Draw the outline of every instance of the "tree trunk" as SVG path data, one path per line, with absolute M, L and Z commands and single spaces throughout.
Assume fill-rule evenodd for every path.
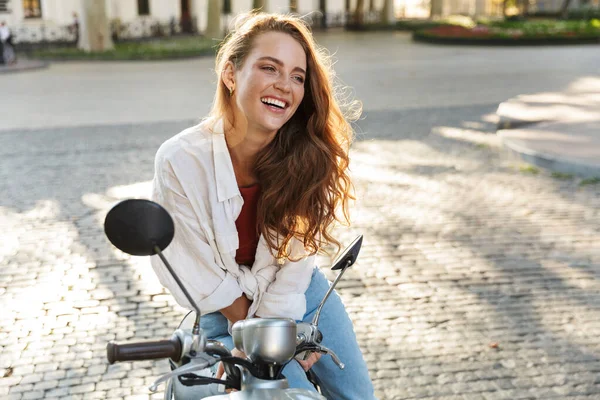
M 266 11 L 266 0 L 253 0 L 253 9 L 261 9 L 262 11 Z
M 357 0 L 354 15 L 354 22 L 357 27 L 359 27 L 363 25 L 364 21 L 364 0 Z
M 375 11 L 375 1 L 377 0 L 370 0 L 369 5 L 369 11 L 371 12 Z
M 290 3 L 289 8 L 291 13 L 297 13 L 298 11 L 297 0 L 290 0 Z
M 430 0 L 430 18 L 436 17 L 438 16 L 442 16 L 443 8 L 443 0 Z
M 562 19 L 566 19 L 568 16 L 568 9 L 571 2 L 571 0 L 564 0 L 562 6 L 561 5 L 560 15 Z
M 383 24 L 388 25 L 395 21 L 395 16 L 393 6 L 393 1 L 391 0 L 384 0 L 384 2 L 382 12 L 382 17 L 381 19 Z
M 223 37 L 221 26 L 221 0 L 208 0 L 207 21 L 207 25 L 205 33 L 205 36 L 209 38 L 215 38 L 219 39 Z
M 522 0 L 522 15 L 526 17 L 529 13 L 529 0 Z
M 326 0 L 319 0 L 320 23 L 320 27 L 323 29 L 327 29 L 327 17 Z
M 87 52 L 100 52 L 110 50 L 114 48 L 106 11 L 106 0 L 82 0 L 81 5 L 82 14 L 80 24 L 80 31 L 78 45 L 79 48 Z

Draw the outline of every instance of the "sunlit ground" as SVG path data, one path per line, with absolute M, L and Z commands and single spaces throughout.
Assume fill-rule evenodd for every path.
M 535 94 L 543 83 L 555 91 L 577 71 L 569 65 L 594 65 L 594 55 L 580 50 L 473 50 L 410 46 L 393 54 L 401 58 L 383 66 L 357 54 L 366 39 L 353 36 L 347 39 L 357 46 L 340 69 L 366 78 L 357 81 L 358 93 L 368 93 L 361 135 L 351 151 L 352 167 L 358 199 L 353 209 L 354 226 L 335 231 L 344 244 L 360 232 L 366 237 L 358 263 L 339 286 L 353 321 L 380 399 L 451 398 L 455 395 L 490 398 L 594 398 L 600 391 L 596 376 L 600 370 L 599 279 L 600 270 L 599 187 L 572 176 L 555 175 L 523 164 L 505 155 L 495 131 L 495 105 L 523 91 Z M 83 87 L 74 111 L 96 109 L 108 114 L 88 115 L 67 110 L 44 127 L 45 109 L 31 118 L 41 130 L 16 130 L 28 121 L 21 120 L 0 135 L 0 300 L 0 397 L 25 393 L 32 398 L 149 398 L 147 387 L 167 367 L 165 361 L 106 366 L 105 347 L 108 340 L 162 339 L 170 336 L 184 312 L 159 284 L 146 259 L 126 256 L 113 248 L 104 237 L 102 223 L 108 209 L 119 199 L 148 196 L 155 151 L 163 140 L 194 122 L 191 106 L 168 123 L 139 119 L 137 123 L 112 125 L 105 117 L 120 104 L 113 86 L 124 83 L 89 66 L 56 66 L 54 82 Z M 153 102 L 182 90 L 173 76 L 164 76 L 170 87 L 149 88 L 132 107 L 137 115 L 161 118 L 172 110 Z M 138 84 L 143 88 L 161 65 L 143 65 Z M 505 68 L 516 57 L 527 57 L 535 53 L 535 65 L 520 62 L 518 71 Z M 174 69 L 188 73 L 200 68 L 192 62 L 174 64 Z M 365 47 L 380 55 L 391 42 L 374 42 Z M 86 79 L 75 82 L 69 73 L 81 67 Z M 554 54 L 578 54 L 564 64 Z M 52 113 L 70 99 L 62 93 Z M 115 119 L 121 122 L 132 116 L 124 109 Z M 86 85 L 93 81 L 102 83 L 95 93 Z M 68 120 L 73 128 L 53 128 Z M 3 112 L 19 113 L 8 104 Z

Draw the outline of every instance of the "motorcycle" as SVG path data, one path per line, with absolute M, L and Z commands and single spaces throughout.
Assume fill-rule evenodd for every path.
M 306 390 L 290 388 L 286 378 L 282 373 L 284 367 L 295 358 L 301 357 L 305 359 L 313 352 L 331 356 L 335 364 L 341 369 L 345 367 L 334 352 L 321 344 L 323 337 L 318 326 L 322 308 L 345 271 L 355 263 L 362 244 L 362 235 L 358 236 L 341 254 L 330 269 L 340 271 L 326 293 L 310 323 L 298 323 L 288 318 L 252 318 L 239 321 L 232 325 L 232 337 L 235 348 L 247 355 L 246 359 L 232 356 L 231 351 L 221 343 L 207 338 L 200 327 L 200 310 L 162 252 L 174 238 L 174 222 L 169 214 L 162 206 L 149 200 L 129 199 L 118 203 L 107 214 L 104 225 L 105 234 L 113 245 L 129 255 L 142 256 L 158 255 L 194 309 L 188 314 L 169 340 L 151 341 L 121 344 L 110 341 L 107 346 L 107 358 L 110 364 L 125 361 L 170 359 L 172 371 L 160 377 L 148 389 L 155 393 L 161 384 L 166 383 L 165 399 L 200 398 L 215 400 L 252 400 L 256 399 L 281 400 L 299 400 L 326 399 L 320 394 Z M 226 373 L 222 379 L 197 374 L 221 362 Z M 221 393 L 233 389 L 230 393 L 205 396 L 201 391 L 193 391 L 197 386 L 221 385 Z M 309 369 L 309 379 L 317 386 L 315 378 Z M 187 392 L 180 388 L 190 388 Z

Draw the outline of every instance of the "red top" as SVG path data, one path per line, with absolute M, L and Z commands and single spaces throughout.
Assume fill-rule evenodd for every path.
M 259 239 L 259 235 L 257 231 L 257 206 L 260 193 L 260 184 L 255 184 L 248 187 L 239 187 L 239 189 L 244 201 L 241 211 L 235 223 L 238 232 L 239 242 L 239 247 L 236 253 L 236 262 L 241 265 L 253 266 L 254 261 Z

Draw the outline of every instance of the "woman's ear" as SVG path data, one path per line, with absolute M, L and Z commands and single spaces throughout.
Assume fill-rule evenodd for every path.
M 231 94 L 235 89 L 235 67 L 234 65 L 231 61 L 227 61 L 225 65 L 221 74 L 221 79 L 230 92 Z

